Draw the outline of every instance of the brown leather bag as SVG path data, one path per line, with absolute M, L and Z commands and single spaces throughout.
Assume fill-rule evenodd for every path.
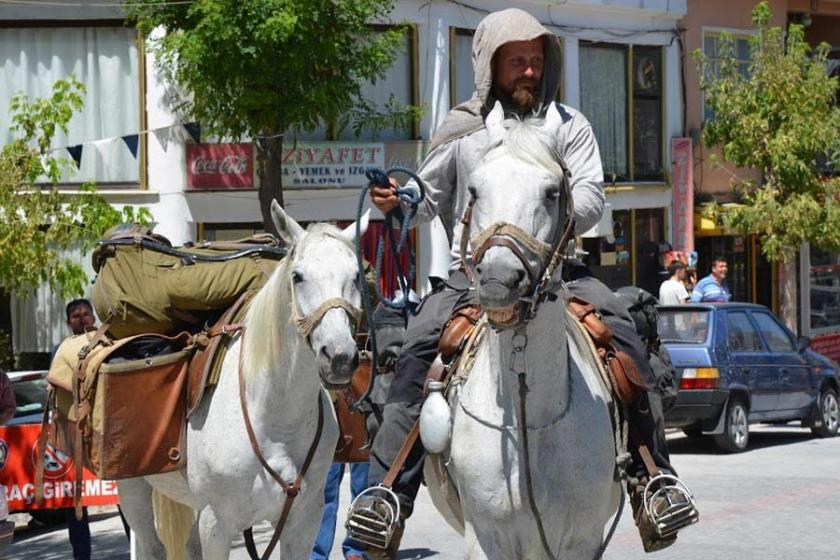
M 639 371 L 630 355 L 616 348 L 612 341 L 613 334 L 609 327 L 600 319 L 594 306 L 580 298 L 572 297 L 568 302 L 568 307 L 583 326 L 593 341 L 601 359 L 609 370 L 613 381 L 613 391 L 621 402 L 628 404 L 636 401 L 647 389 Z
M 350 411 L 350 405 L 363 395 L 369 385 L 371 364 L 370 360 L 362 359 L 352 377 L 350 386 L 347 390 L 331 392 L 340 432 L 334 456 L 334 462 L 343 463 L 367 462 L 369 458 L 368 438 L 365 413 L 358 411 Z
M 56 392 L 56 408 L 54 418 L 60 448 L 82 462 L 100 478 L 113 480 L 168 472 L 182 468 L 185 463 L 186 392 L 188 363 L 193 351 L 189 335 L 183 333 L 175 338 L 152 334 L 127 338 L 97 347 L 78 365 L 72 385 L 68 386 L 66 379 L 58 376 L 58 368 L 51 368 L 49 380 Z M 139 339 L 157 339 L 170 345 L 174 352 L 140 359 L 114 360 L 119 350 L 131 341 Z
M 477 306 L 467 306 L 456 310 L 443 328 L 438 347 L 438 351 L 445 360 L 451 357 L 460 349 L 463 342 L 471 329 L 478 321 L 481 315 L 481 309 Z

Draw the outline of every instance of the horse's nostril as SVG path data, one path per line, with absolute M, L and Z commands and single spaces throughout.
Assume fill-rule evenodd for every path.
M 516 272 L 516 283 L 520 285 L 525 278 L 525 271 L 522 269 L 518 269 Z
M 483 266 L 481 265 L 477 265 L 475 268 L 477 274 L 483 274 Z
M 330 361 L 332 360 L 332 358 L 329 354 L 325 346 L 322 346 L 320 350 L 320 354 L 326 359 Z

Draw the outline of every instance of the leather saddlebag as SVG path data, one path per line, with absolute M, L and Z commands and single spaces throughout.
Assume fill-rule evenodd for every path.
M 367 462 L 369 458 L 368 438 L 365 413 L 361 410 L 351 411 L 349 406 L 363 395 L 369 384 L 371 361 L 362 359 L 353 375 L 350 387 L 346 390 L 332 392 L 334 405 L 340 433 L 334 456 L 334 462 L 343 463 Z
M 80 461 L 100 478 L 113 480 L 169 472 L 185 466 L 185 447 L 187 366 L 193 351 L 189 336 L 184 333 L 176 337 L 146 334 L 97 345 L 79 362 L 72 368 L 72 377 L 68 379 L 67 372 L 73 361 L 73 350 L 86 340 L 87 334 L 67 339 L 58 350 L 48 378 L 55 392 L 55 422 L 58 448 Z

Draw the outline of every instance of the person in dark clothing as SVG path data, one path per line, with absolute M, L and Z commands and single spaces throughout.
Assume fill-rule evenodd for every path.
M 451 111 L 432 140 L 430 151 L 417 173 L 424 182 L 426 197 L 418 209 L 415 224 L 440 216 L 452 242 L 450 276 L 424 298 L 416 314 L 409 319 L 405 344 L 398 360 L 381 427 L 375 439 L 370 462 L 369 485 L 381 484 L 420 412 L 425 375 L 435 357 L 442 328 L 454 310 L 475 301 L 475 294 L 463 272 L 459 270 L 461 228 L 459 220 L 469 199 L 466 180 L 478 164 L 489 139 L 483 119 L 498 100 L 508 116 L 542 118 L 555 99 L 560 76 L 561 53 L 558 38 L 528 14 L 515 8 L 488 15 L 478 26 L 473 43 L 473 60 L 477 90 L 472 99 Z M 556 104 L 564 122 L 559 131 L 560 156 L 571 171 L 570 182 L 577 233 L 583 233 L 599 221 L 604 205 L 603 172 L 595 135 L 585 117 L 570 107 Z M 656 385 L 644 345 L 636 332 L 633 320 L 608 287 L 593 277 L 584 266 L 563 266 L 568 293 L 592 303 L 613 333 L 616 347 L 630 355 L 650 388 Z M 650 391 L 630 406 L 629 417 L 638 440 L 645 442 L 659 470 L 675 473 L 668 459 L 661 403 L 657 394 Z M 410 515 L 422 477 L 424 450 L 418 441 L 392 487 L 399 500 L 404 519 Z M 371 202 L 384 213 L 402 204 L 396 194 L 397 182 L 392 179 L 390 185 L 371 185 Z M 644 515 L 638 482 L 646 480 L 647 472 L 634 444 L 629 475 L 638 479 L 629 489 L 635 512 Z M 676 533 L 663 538 L 641 525 L 647 521 L 636 516 L 646 551 L 661 549 L 675 541 Z M 369 560 L 395 559 L 403 530 L 402 519 L 387 550 L 367 547 Z
M 84 507 L 81 521 L 77 519 L 74 508 L 65 508 L 65 517 L 68 529 L 69 538 L 73 551 L 73 560 L 91 560 L 91 541 L 88 508 Z M 82 334 L 95 326 L 95 318 L 92 306 L 89 300 L 81 298 L 71 301 L 66 306 L 67 325 L 74 336 Z M 130 529 L 120 509 L 119 512 L 126 535 L 130 542 Z

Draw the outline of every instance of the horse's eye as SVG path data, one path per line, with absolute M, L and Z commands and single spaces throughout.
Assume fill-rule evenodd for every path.
M 303 276 L 300 272 L 294 271 L 293 271 L 291 276 L 293 283 L 297 284 L 303 281 Z
M 471 185 L 471 186 L 468 187 L 468 191 L 473 199 L 477 199 L 478 198 L 477 191 L 475 187 Z
M 546 190 L 545 195 L 546 200 L 550 202 L 556 201 L 560 195 L 560 189 L 556 187 L 551 187 Z

